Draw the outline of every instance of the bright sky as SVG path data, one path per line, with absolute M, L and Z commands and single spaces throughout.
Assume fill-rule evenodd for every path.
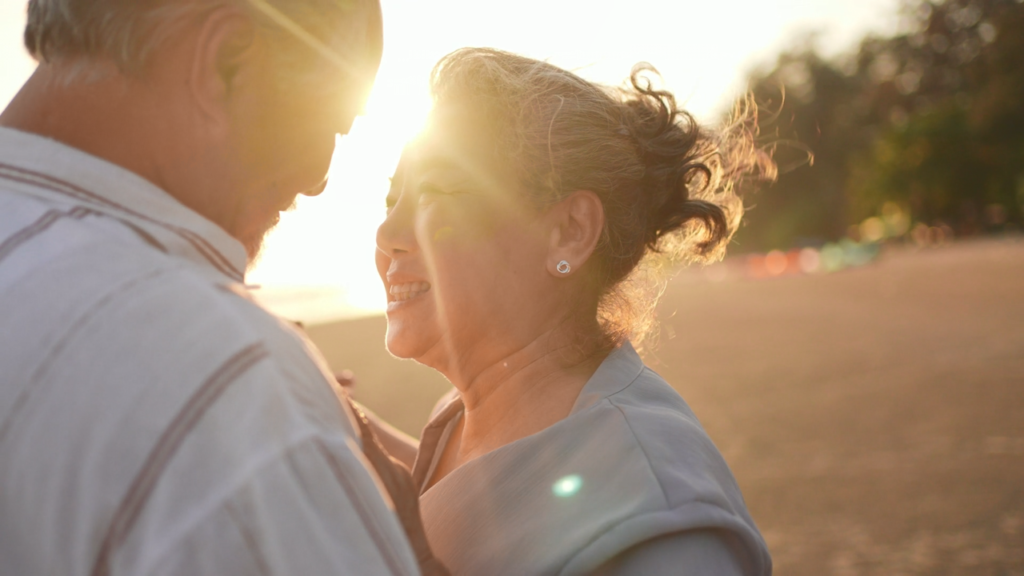
M 683 0 L 637 0 L 601 3 L 590 0 L 520 0 L 516 2 L 482 2 L 478 0 L 383 0 L 386 51 L 366 116 L 359 119 L 351 134 L 341 139 L 334 159 L 331 182 L 325 193 L 315 198 L 301 198 L 296 211 L 286 214 L 268 240 L 262 260 L 248 278 L 268 305 L 291 318 L 312 322 L 381 311 L 386 303 L 373 265 L 374 231 L 383 218 L 388 181 L 404 141 L 417 131 L 430 107 L 425 85 L 432 65 L 443 55 L 462 46 L 491 46 L 542 59 L 575 70 L 588 79 L 618 85 L 637 61 L 649 61 L 661 70 L 667 86 L 700 118 L 711 120 L 744 88 L 743 79 L 751 68 L 771 62 L 778 51 L 799 40 L 806 31 L 821 31 L 820 43 L 825 52 L 837 52 L 853 46 L 866 31 L 888 32 L 896 28 L 898 0 L 725 0 L 694 2 Z M 27 0 L 0 0 L 0 105 L 5 106 L 35 67 L 20 45 Z

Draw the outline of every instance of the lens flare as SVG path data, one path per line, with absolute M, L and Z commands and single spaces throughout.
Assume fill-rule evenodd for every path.
M 552 490 L 555 495 L 559 497 L 569 497 L 578 493 L 582 486 L 582 478 L 578 475 L 568 475 L 556 481 L 553 485 Z

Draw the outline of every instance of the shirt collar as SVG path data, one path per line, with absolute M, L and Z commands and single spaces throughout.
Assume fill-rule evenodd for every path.
M 611 352 L 584 386 L 570 412 L 568 418 L 601 402 L 605 399 L 625 389 L 639 377 L 645 368 L 644 363 L 630 342 L 626 341 Z M 427 489 L 428 476 L 432 471 L 435 452 L 442 442 L 446 430 L 456 417 L 463 412 L 464 406 L 459 394 L 453 394 L 451 399 L 435 413 L 422 432 L 420 446 L 412 471 L 414 481 L 423 494 Z
M 570 413 L 574 414 L 582 411 L 621 391 L 627 387 L 640 375 L 644 368 L 643 361 L 630 342 L 626 341 L 611 352 L 601 364 L 582 389 Z
M 639 377 L 645 367 L 643 361 L 630 342 L 626 340 L 606 357 L 581 391 L 569 414 L 580 412 L 610 396 L 623 390 Z M 437 411 L 430 423 L 445 423 L 464 409 L 461 397 L 455 393 L 450 401 Z
M 186 259 L 223 278 L 236 282 L 243 282 L 247 260 L 244 246 L 220 227 L 182 204 L 163 190 L 136 174 L 114 164 L 53 140 L 13 129 L 0 127 L 0 182 L 11 188 L 52 201 L 79 206 L 120 220 L 168 253 Z

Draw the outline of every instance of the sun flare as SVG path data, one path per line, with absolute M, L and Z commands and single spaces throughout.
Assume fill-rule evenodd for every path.
M 805 30 L 825 30 L 822 40 L 828 50 L 841 50 L 867 30 L 891 25 L 896 0 L 835 0 L 813 3 L 797 0 L 769 3 L 740 0 L 734 2 L 693 4 L 655 0 L 637 0 L 626 10 L 596 8 L 592 3 L 531 0 L 501 5 L 470 0 L 384 0 L 385 48 L 380 71 L 364 115 L 357 120 L 350 134 L 338 140 L 327 190 L 316 198 L 300 197 L 297 210 L 284 214 L 277 229 L 269 235 L 260 263 L 249 273 L 248 283 L 263 286 L 253 293 L 274 311 L 290 319 L 315 322 L 380 312 L 386 302 L 373 262 L 375 229 L 384 217 L 384 197 L 404 143 L 420 129 L 429 111 L 428 79 L 432 65 L 450 51 L 465 46 L 494 46 L 575 70 L 587 79 L 615 85 L 623 80 L 637 61 L 650 61 L 664 74 L 666 87 L 674 91 L 699 118 L 711 121 L 742 87 L 746 70 L 772 60 L 779 49 L 792 44 Z M 0 104 L 6 104 L 35 67 L 22 45 L 26 1 L 0 2 Z
M 253 292 L 259 300 L 284 316 L 311 322 L 346 316 L 358 316 L 384 311 L 386 299 L 374 266 L 375 230 L 383 219 L 389 180 L 405 143 L 419 131 L 429 111 L 430 103 L 425 73 L 385 59 L 363 116 L 358 118 L 349 134 L 339 138 L 332 163 L 329 183 L 323 194 L 314 198 L 300 197 L 294 210 L 282 215 L 280 225 L 268 236 L 260 261 L 247 277 L 249 284 L 261 286 Z

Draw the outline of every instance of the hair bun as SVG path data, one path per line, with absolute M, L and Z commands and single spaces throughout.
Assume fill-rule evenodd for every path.
M 718 254 L 735 231 L 743 211 L 741 200 L 734 193 L 736 181 L 754 173 L 762 177 L 774 178 L 774 165 L 769 155 L 756 149 L 756 107 L 749 101 L 739 108 L 730 124 L 718 134 L 703 130 L 691 114 L 679 108 L 673 93 L 654 88 L 648 74 L 659 74 L 650 64 L 642 63 L 633 68 L 630 78 L 630 88 L 625 89 L 623 103 L 626 109 L 624 124 L 628 133 L 636 141 L 645 170 L 643 181 L 644 195 L 647 201 L 645 243 L 650 251 L 664 251 L 666 237 L 684 237 L 686 246 L 694 254 L 676 254 L 684 258 L 704 258 Z

